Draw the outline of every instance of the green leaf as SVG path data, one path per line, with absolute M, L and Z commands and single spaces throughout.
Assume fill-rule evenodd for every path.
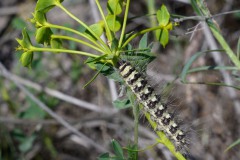
M 21 30 L 25 28 L 26 26 L 26 22 L 22 19 L 18 17 L 17 17 L 13 19 L 11 23 L 13 27 L 13 28 L 17 29 L 21 29 Z
M 120 158 L 124 159 L 122 147 L 120 145 L 117 141 L 113 139 L 112 141 L 112 145 L 114 152 L 118 158 Z
M 50 43 L 51 47 L 51 48 L 56 49 L 62 49 L 63 48 L 62 45 L 62 41 L 59 39 L 51 39 Z M 56 53 L 56 52 L 55 51 L 55 53 Z
M 196 0 L 191 0 L 191 4 L 194 10 L 197 14 L 197 15 L 202 16 L 203 15 L 201 9 L 199 8 Z
M 46 112 L 44 111 L 33 102 L 31 101 L 33 100 L 29 100 L 29 101 L 31 104 L 31 105 L 25 112 L 21 113 L 21 118 L 27 119 L 31 119 L 35 120 L 44 119 L 45 115 L 46 117 Z
M 107 7 L 108 15 L 118 15 L 122 13 L 122 11 L 123 1 L 121 0 L 108 0 Z
M 38 2 L 37 2 L 35 10 L 38 11 L 44 12 L 45 13 L 47 12 L 54 7 L 59 3 L 63 2 L 63 0 L 38 0 Z
M 101 154 L 98 158 L 98 160 L 111 160 L 109 153 L 105 153 Z
M 228 147 L 227 148 L 224 152 L 226 152 L 230 150 L 232 148 L 240 144 L 240 139 L 239 139 L 234 142 Z
M 102 35 L 104 28 L 104 23 L 101 21 L 97 23 L 90 26 L 90 27 L 95 34 L 99 37 Z M 90 38 L 95 41 L 97 40 L 95 36 L 90 33 L 86 28 L 82 28 L 82 31 L 84 31 L 84 35 L 85 34 Z
M 23 141 L 19 146 L 19 150 L 24 153 L 31 149 L 33 145 L 33 143 L 36 138 L 36 136 L 34 135 L 32 135 L 28 137 L 25 137 Z
M 139 69 L 139 70 L 143 71 L 145 70 L 147 65 L 145 64 L 148 64 L 156 58 L 151 52 L 151 49 L 149 48 L 147 48 L 141 51 L 130 51 L 129 53 L 127 50 L 125 54 L 121 54 L 120 58 L 123 60 L 129 61 L 130 63 L 135 64 L 136 64 Z
M 44 44 L 44 45 L 48 45 L 50 44 L 51 36 L 53 33 L 49 27 L 40 27 L 42 28 L 38 28 L 36 31 L 36 36 L 35 36 L 37 43 Z
M 137 145 L 133 144 L 135 145 L 128 145 L 127 149 L 128 148 L 127 152 L 128 150 L 128 159 L 131 160 L 136 160 L 138 156 L 138 152 L 135 151 L 139 149 L 138 148 Z
M 119 18 L 120 17 L 116 17 L 113 15 L 108 15 L 106 18 L 106 20 L 110 30 L 114 32 L 116 32 L 120 30 L 121 26 L 121 22 Z
M 95 34 L 99 36 L 100 37 L 103 33 L 103 29 L 104 31 L 103 26 L 101 22 L 99 23 L 97 23 L 90 26 L 90 29 L 95 33 L 97 33 Z
M 146 34 L 148 33 L 144 34 L 139 43 L 139 47 L 137 48 L 142 49 L 146 49 L 148 44 L 147 45 L 148 41 L 148 34 Z
M 125 109 L 131 107 L 131 104 L 129 99 L 127 98 L 121 100 L 119 99 L 118 99 L 114 101 L 113 102 L 114 107 L 118 109 Z
M 24 67 L 26 67 L 30 68 L 31 66 L 31 65 L 33 58 L 33 52 L 32 51 L 28 51 L 23 53 L 22 54 L 20 58 L 20 61 Z
M 164 49 L 167 43 L 168 45 L 169 37 L 169 31 L 168 30 L 164 28 L 165 29 L 160 30 L 159 42 L 163 45 Z
M 44 26 L 45 22 L 46 24 L 47 22 L 46 14 L 43 12 L 39 11 L 35 11 L 32 15 L 33 15 L 33 18 L 29 21 L 34 24 L 35 24 L 35 27 L 38 28 Z
M 47 149 L 51 154 L 51 157 L 55 159 L 57 159 L 57 155 L 58 155 L 57 151 L 53 143 L 53 139 L 51 137 L 45 136 L 44 138 L 44 142 Z
M 239 61 L 240 59 L 240 37 L 239 37 L 237 45 L 237 57 Z
M 22 31 L 22 35 L 23 39 L 22 40 L 18 39 L 16 39 L 20 46 L 24 49 L 29 49 L 32 45 L 30 38 L 26 30 L 26 29 L 25 27 Z
M 191 66 L 194 61 L 199 57 L 205 54 L 206 53 L 217 51 L 219 52 L 223 52 L 223 50 L 207 50 L 209 51 L 198 52 L 193 55 L 186 63 L 184 66 L 184 67 L 180 76 L 181 77 L 181 81 L 184 83 L 187 83 L 187 79 L 186 78 L 189 72 Z
M 170 15 L 165 5 L 163 5 L 162 4 L 161 9 L 160 8 L 157 12 L 157 19 L 160 26 L 165 26 L 169 23 Z

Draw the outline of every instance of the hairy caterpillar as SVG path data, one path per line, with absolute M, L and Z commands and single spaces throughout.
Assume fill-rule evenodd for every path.
M 166 105 L 164 105 L 161 101 L 161 96 L 155 92 L 153 87 L 152 87 L 141 73 L 137 71 L 135 67 L 132 66 L 129 62 L 121 61 L 120 60 L 118 68 L 120 73 L 126 84 L 132 91 L 136 96 L 139 102 L 144 106 L 144 110 L 150 114 L 151 116 L 152 121 L 154 121 L 157 125 L 157 126 L 156 130 L 161 131 L 163 131 L 169 138 L 173 140 L 174 143 L 177 150 L 187 149 L 188 142 L 186 139 L 186 132 L 185 132 L 180 128 L 179 124 L 174 116 L 169 110 Z

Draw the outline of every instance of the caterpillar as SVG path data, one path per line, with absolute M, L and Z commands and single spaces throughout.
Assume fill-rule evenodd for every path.
M 155 122 L 157 125 L 156 131 L 163 131 L 166 135 L 168 137 L 173 140 L 176 150 L 180 150 L 185 149 L 187 148 L 188 142 L 186 139 L 186 132 L 184 132 L 177 120 L 174 116 L 169 110 L 167 106 L 161 102 L 161 97 L 148 82 L 142 73 L 138 72 L 136 68 L 132 66 L 129 62 L 124 61 L 120 61 L 118 65 L 118 69 L 120 74 L 124 80 L 126 84 L 136 96 L 139 102 L 140 103 L 144 106 L 143 109 L 150 114 L 151 118 L 151 120 Z

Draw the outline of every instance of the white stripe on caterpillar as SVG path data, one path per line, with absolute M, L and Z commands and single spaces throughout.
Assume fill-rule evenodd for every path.
M 187 148 L 188 143 L 186 139 L 186 134 L 180 127 L 178 123 L 172 113 L 169 112 L 169 110 L 166 105 L 162 104 L 161 101 L 161 96 L 157 94 L 156 93 L 153 88 L 147 81 L 142 74 L 135 69 L 130 63 L 124 61 L 119 63 L 119 70 L 120 74 L 123 78 L 128 87 L 129 87 L 136 96 L 139 102 L 144 106 L 144 110 L 150 114 L 151 115 L 151 119 L 157 124 L 157 126 L 156 130 L 161 131 L 163 131 L 169 138 L 173 140 L 174 143 L 177 150 L 181 150 Z

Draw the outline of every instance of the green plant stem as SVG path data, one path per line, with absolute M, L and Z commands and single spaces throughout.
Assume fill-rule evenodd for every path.
M 158 139 L 158 142 L 162 143 L 165 147 L 167 147 L 172 154 L 179 160 L 186 160 L 186 158 L 179 152 L 177 152 L 174 146 L 170 140 L 166 137 L 165 133 L 160 131 L 156 131 L 157 134 L 160 139 Z M 151 115 L 146 112 L 145 113 L 145 114 L 145 115 L 147 119 L 151 125 L 153 129 L 156 129 L 157 124 L 151 120 L 150 116 Z
M 62 49 L 57 49 L 47 48 L 43 48 L 33 47 L 33 45 L 30 49 L 31 51 L 36 52 L 50 52 L 57 53 L 62 52 L 66 53 L 77 54 L 89 57 L 96 58 L 100 56 L 96 55 L 86 52 L 78 51 L 74 50 Z
M 87 25 L 75 16 L 64 7 L 61 3 L 57 3 L 57 6 L 60 8 L 73 19 L 76 21 L 90 32 L 101 44 L 105 49 L 109 53 L 111 54 L 111 52 L 109 48 L 103 41 L 99 36 L 98 37 L 94 31 L 93 33 L 93 30 Z
M 122 30 L 119 42 L 118 47 L 118 48 L 122 48 L 125 46 L 122 46 L 123 40 L 125 33 L 126 26 L 128 15 L 130 3 L 130 0 L 127 0 L 125 11 L 123 24 L 122 29 Z
M 213 34 L 216 39 L 226 52 L 226 53 L 231 60 L 234 64 L 236 66 L 240 69 L 240 62 L 236 55 L 235 54 L 229 46 L 228 44 L 223 37 L 218 27 L 218 26 L 215 21 L 211 18 L 210 19 L 211 15 L 210 12 L 206 5 L 200 0 L 191 0 L 191 2 L 192 6 L 195 11 L 199 16 L 204 16 L 209 18 L 206 18 L 206 22 Z
M 139 105 L 135 105 L 133 108 L 134 120 L 134 143 L 137 147 L 138 145 L 138 135 L 139 131 L 138 133 L 139 119 Z
M 49 23 L 45 23 L 45 26 L 50 28 L 54 28 L 68 31 L 76 34 L 85 38 L 94 44 L 100 49 L 105 51 L 105 49 L 99 44 L 95 41 L 93 40 L 85 34 L 71 28 L 70 28 L 63 26 L 56 25 Z
M 240 62 L 238 58 L 229 46 L 228 44 L 223 37 L 217 28 L 216 24 L 215 24 L 212 22 L 207 22 L 207 23 L 211 30 L 213 34 L 223 48 L 225 49 L 226 53 L 231 60 L 235 65 L 236 66 L 240 69 Z M 210 21 L 212 21 L 211 19 Z
M 160 29 L 164 28 L 162 27 L 164 26 L 158 26 L 150 28 L 149 28 L 141 31 L 135 34 L 134 34 L 127 39 L 122 46 L 122 48 L 126 46 L 129 42 L 138 36 L 144 34 L 148 32 L 154 31 Z
M 148 9 L 148 13 L 149 15 L 153 15 L 156 14 L 155 5 L 155 0 L 146 0 L 147 5 Z M 151 16 L 149 18 L 151 25 L 151 27 L 157 26 L 157 21 L 155 17 Z M 158 38 L 156 33 L 154 34 L 155 36 L 156 41 Z
M 102 50 L 86 42 L 82 40 L 77 39 L 72 37 L 59 35 L 51 35 L 51 38 L 56 39 L 62 39 L 69 40 L 82 44 L 87 46 L 101 53 L 105 54 L 106 53 Z
M 104 13 L 100 4 L 98 0 L 95 0 L 96 4 L 98 8 L 102 18 L 104 22 L 107 34 L 108 35 L 110 35 L 108 37 L 110 42 L 112 42 L 113 38 L 110 30 L 105 17 L 104 14 Z

